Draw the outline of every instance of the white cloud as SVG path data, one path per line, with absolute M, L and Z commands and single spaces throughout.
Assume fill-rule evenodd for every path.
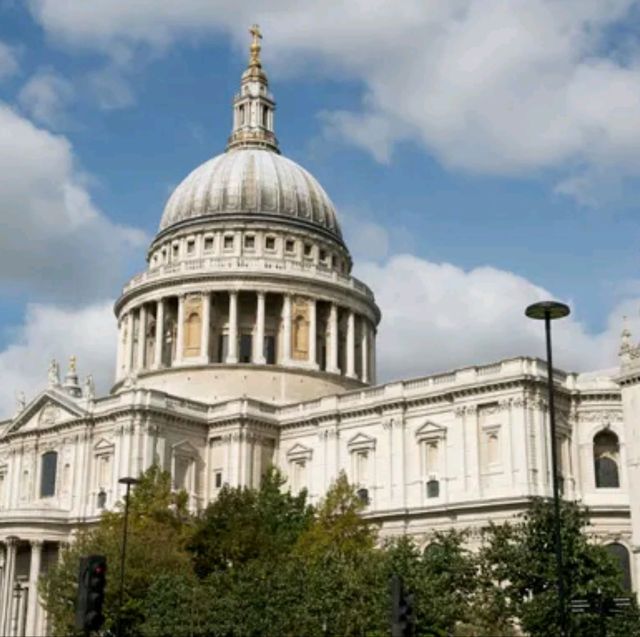
M 256 0 L 240 4 L 222 0 L 184 0 L 180 3 L 154 0 L 96 0 L 90 4 L 66 0 L 30 0 L 34 16 L 52 36 L 67 43 L 117 52 L 120 59 L 142 47 L 163 48 L 180 38 L 227 31 L 246 47 L 246 26 L 256 20 L 265 28 L 265 55 L 271 68 L 285 72 L 317 70 L 343 73 L 364 82 L 365 94 L 360 110 L 352 113 L 339 112 L 325 118 L 353 142 L 370 150 L 380 161 L 388 161 L 393 142 L 410 135 L 447 165 L 459 169 L 503 175 L 522 174 L 548 169 L 564 171 L 570 179 L 576 167 L 595 167 L 636 177 L 640 171 L 640 54 L 636 34 L 623 50 L 615 31 L 639 5 L 638 0 L 530 0 L 524 4 L 497 0 L 411 0 L 401 3 L 356 0 L 313 3 L 275 0 L 267 5 Z M 574 189 L 564 186 L 559 191 L 573 195 Z
M 85 185 L 86 179 L 77 169 L 71 145 L 66 138 L 41 129 L 0 102 L 0 209 L 2 213 L 2 231 L 0 235 L 0 290 L 31 294 L 36 293 L 41 300 L 53 299 L 57 302 L 72 302 L 77 305 L 112 294 L 124 279 L 132 258 L 142 256 L 142 247 L 147 239 L 135 228 L 114 224 L 95 206 Z
M 68 118 L 66 114 L 66 109 L 74 97 L 74 90 L 72 84 L 63 77 L 50 70 L 41 70 L 29 79 L 18 94 L 18 102 L 23 109 L 33 120 L 51 128 L 60 128 L 68 125 Z
M 50 359 L 55 358 L 60 362 L 64 374 L 67 359 L 72 355 L 77 356 L 78 372 L 82 377 L 92 373 L 98 392 L 105 393 L 113 382 L 115 364 L 116 324 L 111 301 L 104 301 L 75 310 L 52 305 L 36 304 L 28 306 L 24 323 L 15 333 L 14 342 L 0 352 L 0 376 L 5 380 L 0 386 L 0 419 L 14 414 L 16 392 L 24 392 L 28 400 L 33 399 L 37 392 L 45 388 L 47 383 L 47 370 Z
M 482 267 L 467 271 L 447 263 L 433 263 L 411 255 L 397 255 L 382 264 L 361 263 L 356 274 L 373 288 L 383 316 L 379 330 L 378 359 L 380 378 L 385 380 L 448 370 L 454 367 L 490 362 L 502 358 L 523 355 L 544 356 L 544 335 L 542 323 L 525 318 L 524 311 L 528 304 L 551 298 L 553 294 L 512 273 L 489 267 Z M 604 368 L 615 365 L 623 314 L 636 315 L 640 299 L 629 300 L 612 310 L 608 328 L 597 334 L 588 333 L 582 324 L 573 317 L 554 323 L 555 364 L 572 372 Z M 633 321 L 633 326 L 637 336 L 640 321 Z
M 19 65 L 13 48 L 2 42 L 0 42 L 0 80 L 10 77 L 19 71 Z
M 122 71 L 115 66 L 110 66 L 98 71 L 92 72 L 88 78 L 89 87 L 97 99 L 99 106 L 106 110 L 113 110 L 127 107 L 133 104 L 135 100 L 132 90 Z

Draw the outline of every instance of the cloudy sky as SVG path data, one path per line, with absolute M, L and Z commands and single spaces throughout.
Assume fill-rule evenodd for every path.
M 93 373 L 104 392 L 109 388 L 115 356 L 115 325 L 111 306 L 126 278 L 144 267 L 144 254 L 171 189 L 195 166 L 223 150 L 231 119 L 230 102 L 247 59 L 248 25 L 258 21 L 265 35 L 263 57 L 278 104 L 276 127 L 283 152 L 315 174 L 334 200 L 356 263 L 356 274 L 374 288 L 384 316 L 379 335 L 380 378 L 386 380 L 521 354 L 542 354 L 541 326 L 522 317 L 526 304 L 550 296 L 570 303 L 574 314 L 557 327 L 558 364 L 578 371 L 614 366 L 623 314 L 640 337 L 640 215 L 640 2 L 629 0 L 351 0 L 243 2 L 219 0 L 0 0 L 0 415 L 12 413 L 17 390 L 31 398 L 45 382 L 48 359 L 78 355 L 80 373 Z

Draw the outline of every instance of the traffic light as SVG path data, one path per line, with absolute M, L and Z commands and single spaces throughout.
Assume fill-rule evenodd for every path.
M 106 558 L 101 555 L 90 555 L 80 559 L 78 582 L 78 591 L 76 609 L 76 627 L 87 632 L 99 629 L 105 621 L 102 612 L 105 590 L 107 565 Z
M 414 595 L 405 590 L 402 580 L 397 574 L 393 574 L 391 581 L 392 611 L 391 631 L 392 637 L 413 637 L 415 625 L 414 604 Z

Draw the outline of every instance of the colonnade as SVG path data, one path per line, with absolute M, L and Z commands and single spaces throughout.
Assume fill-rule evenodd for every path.
M 232 364 L 243 363 L 284 365 L 341 374 L 368 383 L 375 383 L 375 326 L 367 316 L 335 303 L 301 295 L 260 291 L 238 291 L 232 290 L 166 296 L 128 309 L 119 319 L 118 362 L 118 380 L 137 372 L 191 364 L 198 365 L 214 363 Z
M 4 541 L 4 558 L 0 571 L 0 634 L 9 637 L 38 636 L 47 634 L 47 621 L 45 612 L 41 605 L 38 590 L 38 580 L 41 573 L 44 542 L 39 539 L 23 540 L 15 536 L 9 536 Z M 18 568 L 24 566 L 23 557 L 28 546 L 29 554 L 29 565 L 28 570 Z

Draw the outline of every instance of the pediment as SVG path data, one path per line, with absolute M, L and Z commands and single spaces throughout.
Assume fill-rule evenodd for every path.
M 297 443 L 287 451 L 287 458 L 295 460 L 296 459 L 310 459 L 313 454 L 313 450 L 305 445 Z
M 94 446 L 94 452 L 98 453 L 103 452 L 108 452 L 113 450 L 114 446 L 113 442 L 105 438 L 101 438 Z
M 376 444 L 376 439 L 361 432 L 356 434 L 351 438 L 349 440 L 347 444 L 350 449 L 371 449 L 375 448 Z
M 5 434 L 31 431 L 39 429 L 45 429 L 58 424 L 86 416 L 87 412 L 67 397 L 51 390 L 47 390 L 36 397 L 15 417 Z
M 428 439 L 441 439 L 445 437 L 446 433 L 446 429 L 443 427 L 432 421 L 427 421 L 417 429 L 415 434 L 417 439 L 421 440 Z
M 172 449 L 174 454 L 190 456 L 194 456 L 197 455 L 197 449 L 192 445 L 190 441 L 185 439 L 181 441 L 172 445 Z

